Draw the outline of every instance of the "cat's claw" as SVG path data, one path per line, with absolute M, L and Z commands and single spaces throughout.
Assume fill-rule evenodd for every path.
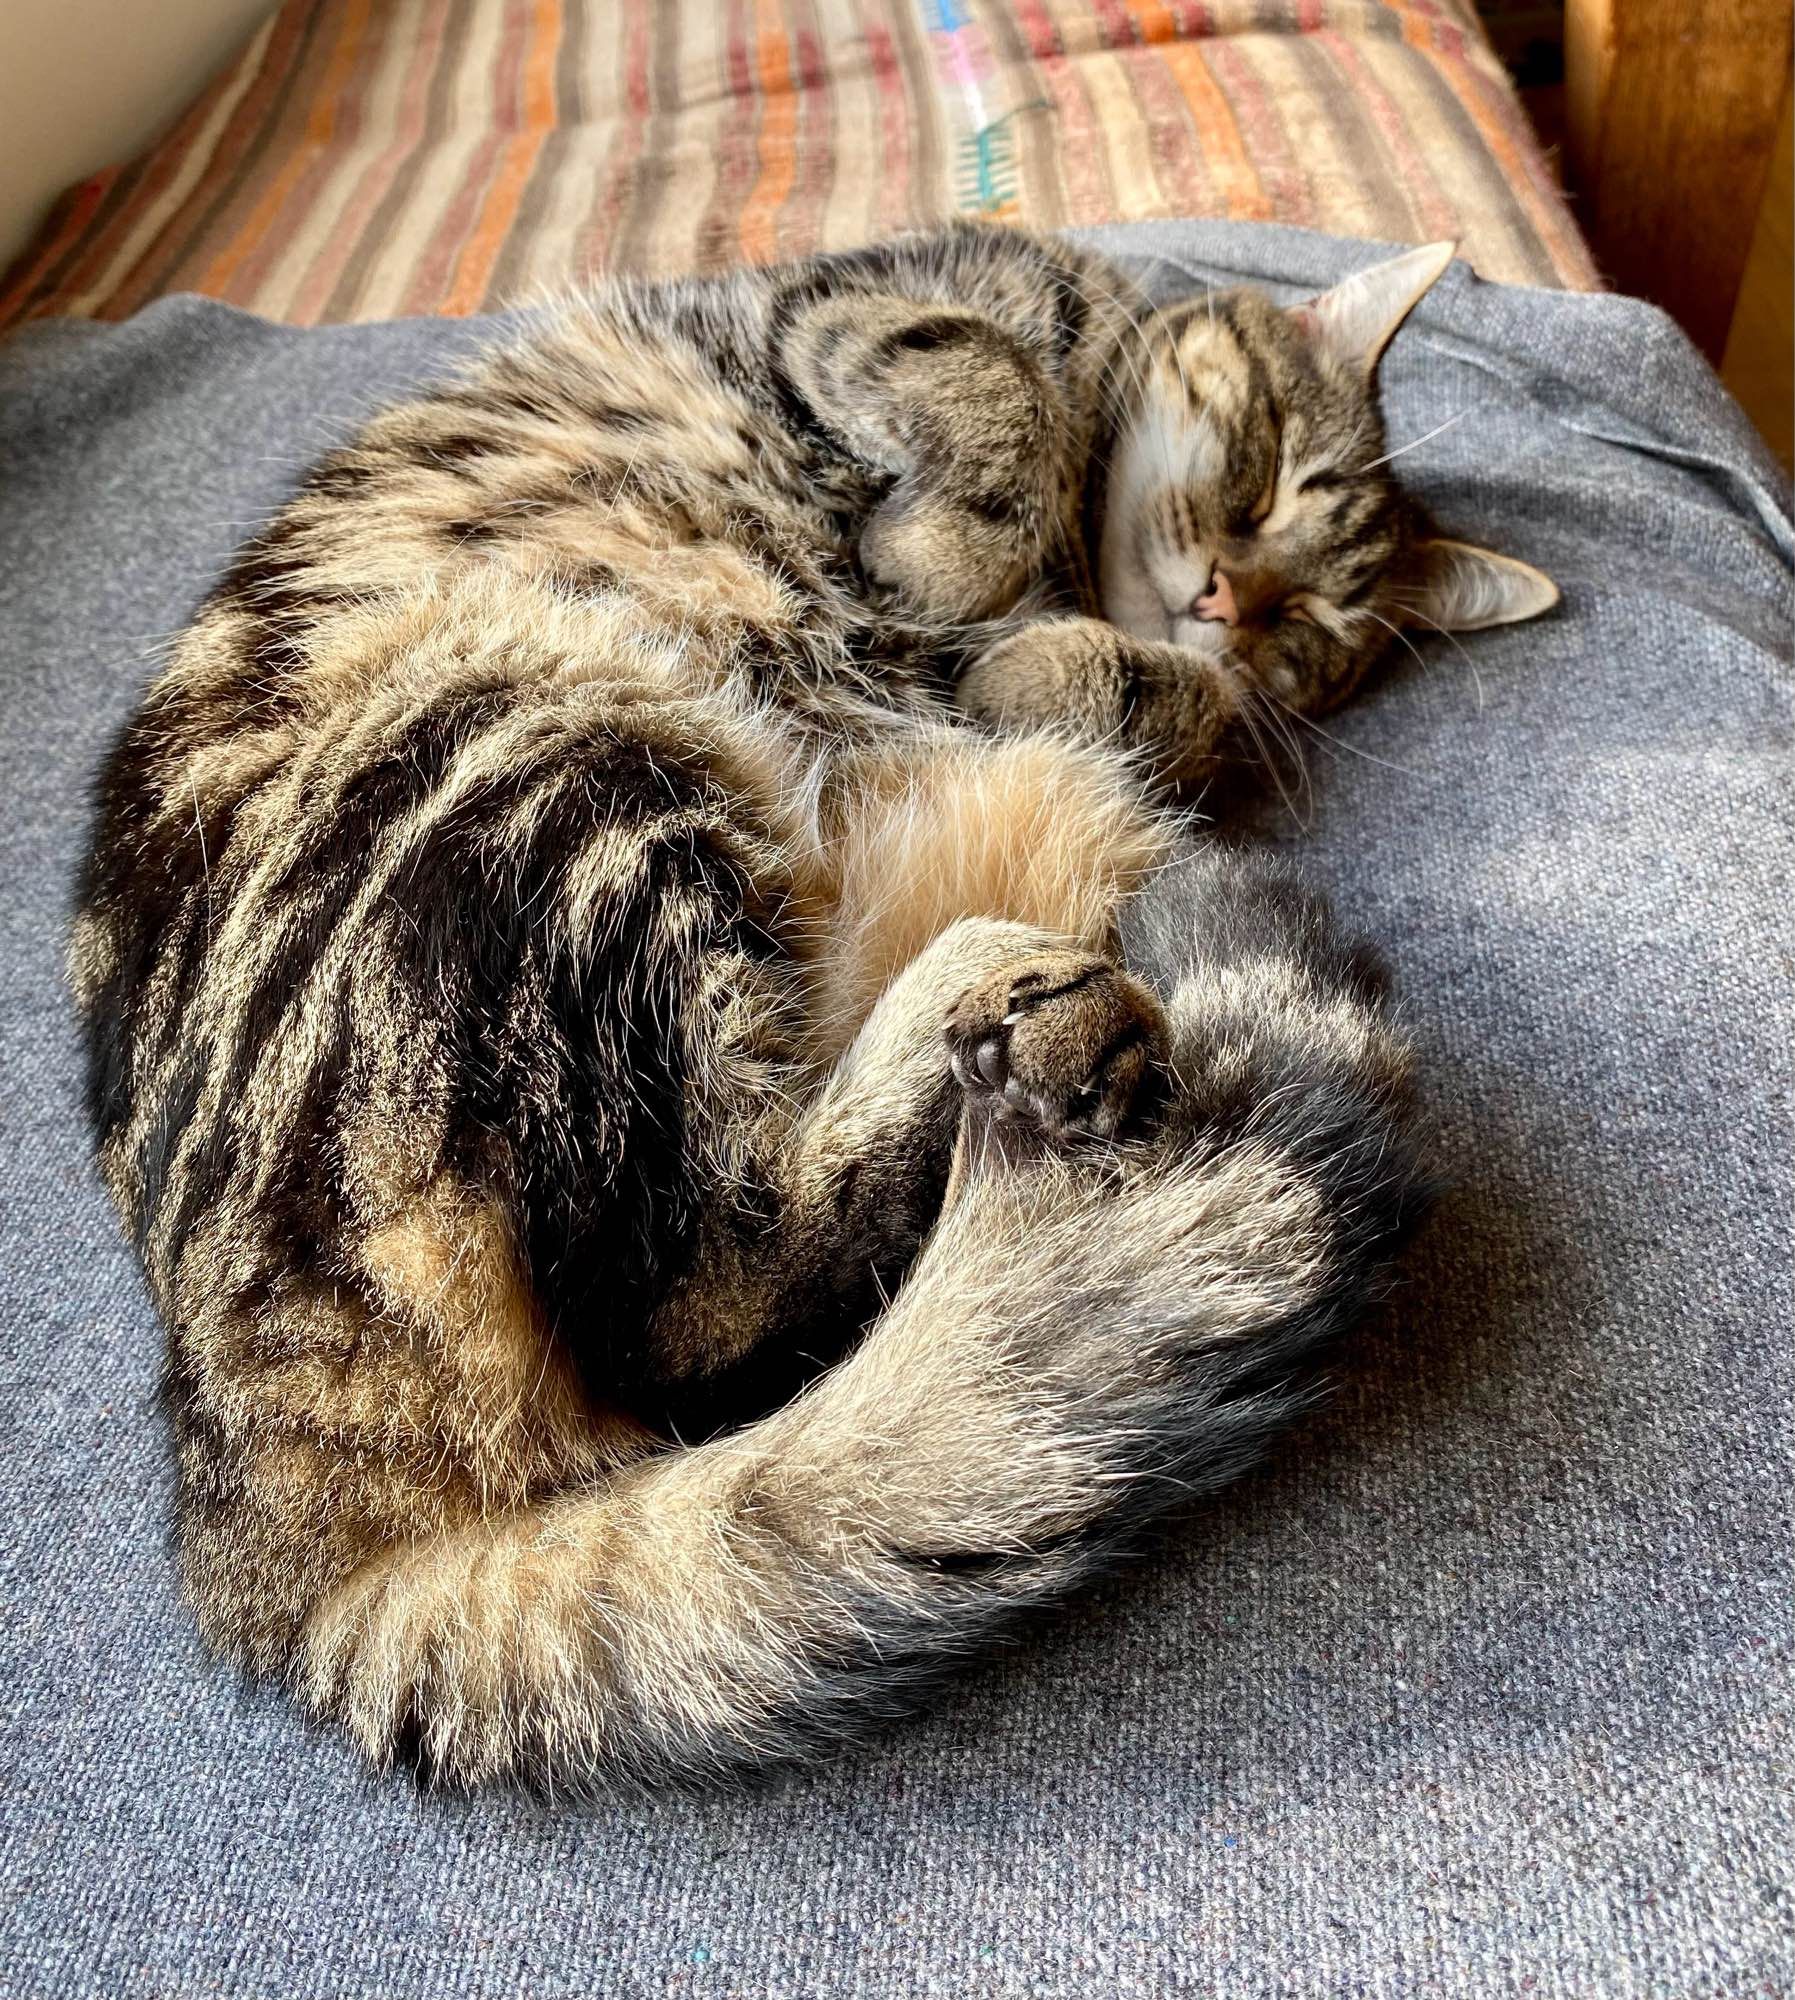
M 1027 1125 L 1055 1144 L 1113 1137 L 1145 1108 L 1164 1071 L 1166 1037 L 1163 1013 L 1156 998 L 1135 979 L 1099 956 L 1070 949 L 1027 960 L 973 986 L 950 1012 L 945 1031 L 949 1064 L 973 1111 L 1001 1123 Z

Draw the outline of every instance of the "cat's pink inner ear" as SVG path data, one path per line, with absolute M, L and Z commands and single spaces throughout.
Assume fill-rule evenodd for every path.
M 1557 584 L 1532 565 L 1484 548 L 1446 538 L 1432 538 L 1419 545 L 1420 575 L 1418 586 L 1404 602 L 1405 621 L 1444 631 L 1468 631 L 1530 619 L 1551 609 L 1561 600 Z
M 1457 247 L 1453 241 L 1443 241 L 1418 247 L 1353 274 L 1290 311 L 1323 352 L 1338 363 L 1370 375 L 1402 321 L 1447 268 Z

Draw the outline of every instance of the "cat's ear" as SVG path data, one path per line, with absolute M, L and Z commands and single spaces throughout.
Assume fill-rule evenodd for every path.
M 1414 249 L 1355 274 L 1290 311 L 1326 354 L 1369 377 L 1401 322 L 1449 266 L 1458 245 L 1452 241 L 1441 241 Z
M 1444 631 L 1464 631 L 1526 620 L 1544 613 L 1560 601 L 1560 590 L 1552 580 L 1532 565 L 1471 544 L 1439 538 L 1419 544 L 1416 580 L 1402 601 L 1410 622 Z

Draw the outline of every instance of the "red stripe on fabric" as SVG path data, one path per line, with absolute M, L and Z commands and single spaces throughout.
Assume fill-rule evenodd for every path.
M 79 236 L 124 168 L 115 166 L 90 177 L 66 192 L 47 226 L 47 237 L 41 251 L 33 258 L 28 250 L 14 265 L 18 274 L 0 297 L 0 325 L 10 320 L 24 305 L 39 280 Z
M 736 260 L 737 230 L 741 209 L 756 172 L 754 137 L 757 99 L 746 28 L 746 0 L 729 0 L 724 57 L 725 85 L 730 106 L 718 138 L 716 180 L 697 241 L 697 257 L 700 269 L 715 269 Z
M 866 40 L 879 103 L 880 143 L 880 192 L 878 209 L 882 234 L 902 227 L 906 211 L 906 188 L 910 168 L 909 121 L 901 65 L 888 27 L 867 23 Z
M 601 172 L 596 176 L 600 190 L 581 227 L 576 249 L 579 263 L 587 270 L 611 268 L 612 252 L 647 133 L 652 94 L 649 76 L 651 49 L 648 8 L 653 0 L 621 0 L 622 40 L 619 97 L 614 136 L 605 151 Z
M 1101 130 L 1085 90 L 1071 72 L 1056 24 L 1047 15 L 1041 0 L 1017 0 L 1017 13 L 1035 53 L 1062 129 L 1061 162 L 1067 192 L 1069 224 L 1092 223 L 1110 219 L 1114 205 Z
M 1146 20 L 1141 22 L 1143 45 L 1129 50 L 1124 55 L 1148 129 L 1151 151 L 1161 186 L 1176 212 L 1203 213 L 1213 205 L 1214 193 L 1202 146 L 1196 142 L 1194 113 L 1165 46 L 1164 30 L 1169 27 L 1162 8 L 1149 8 Z M 1174 51 L 1177 57 L 1190 59 L 1195 53 L 1185 46 Z
M 1137 40 L 1137 26 L 1123 0 L 1094 0 L 1093 10 L 1105 47 L 1120 48 L 1132 45 Z

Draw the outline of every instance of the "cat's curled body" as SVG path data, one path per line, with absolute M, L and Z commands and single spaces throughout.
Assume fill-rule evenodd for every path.
M 316 468 L 183 635 L 109 764 L 70 963 L 89 1032 L 100 1158 L 169 1329 L 183 1576 L 207 1636 L 387 1757 L 406 1750 L 452 1781 L 718 1769 L 823 1741 L 1088 1569 L 1141 1512 L 1233 1472 L 1287 1408 L 1292 1367 L 1362 1296 L 1408 1203 L 1407 1056 L 1372 978 L 1311 903 L 1259 864 L 1182 850 L 1148 779 L 1195 774 L 1254 687 L 1314 708 L 1345 689 L 1377 645 L 1350 599 L 1424 587 L 1413 525 L 1381 474 L 1314 489 L 1351 518 L 1314 560 L 1315 612 L 1279 638 L 1250 614 L 1251 539 L 1305 414 L 1292 405 L 1267 464 L 1252 404 L 1175 500 L 1149 494 L 1154 397 L 1192 397 L 1192 369 L 1300 367 L 1319 336 L 1242 297 L 1180 343 L 1097 259 L 1013 233 L 966 231 L 708 284 L 606 288 L 554 315 L 455 384 L 380 416 Z M 1090 594 L 1079 553 L 1095 463 L 1142 488 L 1108 496 L 1142 566 L 1191 558 L 1151 538 L 1208 533 L 1237 579 L 1205 574 L 1196 630 L 1174 587 L 1164 626 L 1033 615 Z M 871 1323 L 864 1341 L 793 1403 L 783 1399 Z M 1204 530 L 1190 513 L 1200 487 L 1229 518 Z

